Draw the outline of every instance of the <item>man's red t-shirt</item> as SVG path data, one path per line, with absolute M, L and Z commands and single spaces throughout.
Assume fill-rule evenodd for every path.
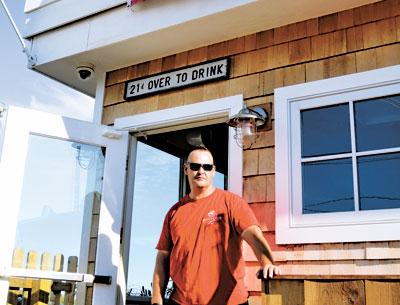
M 171 297 L 175 302 L 184 305 L 236 305 L 246 302 L 248 295 L 244 282 L 244 265 L 241 248 L 241 233 L 250 226 L 258 224 L 253 212 L 245 201 L 238 196 L 226 191 L 216 189 L 213 193 L 207 197 L 197 200 L 193 200 L 187 195 L 170 209 L 165 218 L 161 235 L 156 249 L 170 251 L 170 275 L 174 283 L 174 291 Z

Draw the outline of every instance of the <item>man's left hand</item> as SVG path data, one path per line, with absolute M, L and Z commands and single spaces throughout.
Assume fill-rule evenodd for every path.
M 267 265 L 266 265 L 257 272 L 257 277 L 260 278 L 266 279 L 269 278 L 273 278 L 274 275 L 280 275 L 281 273 L 281 271 L 279 267 L 275 265 L 269 264 Z

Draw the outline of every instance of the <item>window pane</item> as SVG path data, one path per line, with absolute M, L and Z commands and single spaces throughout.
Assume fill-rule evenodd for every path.
M 302 157 L 307 157 L 343 153 L 351 152 L 350 128 L 349 111 L 348 104 L 341 104 L 341 105 L 301 111 L 301 126 L 302 148 Z
M 357 150 L 362 151 L 388 148 L 400 146 L 400 95 L 393 96 L 390 96 L 358 102 L 354 103 L 355 118 L 356 126 L 356 136 Z
M 353 211 L 354 209 L 353 183 L 352 174 L 352 165 L 350 157 L 345 159 L 311 162 L 302 164 L 303 214 L 322 213 L 332 212 Z
M 82 263 L 81 257 L 86 257 L 89 242 L 88 238 L 91 228 L 92 214 L 98 214 L 99 205 L 102 188 L 102 181 L 104 165 L 104 150 L 100 147 L 35 135 L 31 135 L 29 139 L 29 145 L 25 168 L 25 173 L 21 198 L 21 207 L 19 213 L 16 235 L 15 247 L 23 249 L 26 256 L 33 249 L 39 256 L 46 251 L 52 255 L 63 254 L 65 258 L 65 265 L 63 271 L 67 270 L 68 256 L 78 256 L 78 263 Z
M 391 154 L 377 155 L 358 158 L 359 186 L 360 206 L 361 210 L 400 208 L 400 153 L 393 153 Z
M 155 248 L 157 244 L 162 228 L 165 215 L 171 206 L 179 200 L 180 159 L 163 151 L 138 141 L 137 149 L 133 205 L 130 249 L 129 256 L 127 287 L 127 295 L 142 301 L 149 299 L 151 293 L 153 269 L 157 252 Z

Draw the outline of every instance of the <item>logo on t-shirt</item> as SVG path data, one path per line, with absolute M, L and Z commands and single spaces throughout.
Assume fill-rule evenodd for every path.
M 213 224 L 219 221 L 223 220 L 223 216 L 222 215 L 218 215 L 214 210 L 212 210 L 207 213 L 207 217 L 203 218 L 202 222 L 208 224 Z

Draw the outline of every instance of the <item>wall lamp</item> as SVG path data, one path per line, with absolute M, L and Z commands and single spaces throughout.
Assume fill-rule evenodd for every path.
M 268 118 L 268 113 L 263 108 L 259 107 L 248 108 L 245 104 L 242 109 L 235 115 L 231 117 L 227 123 L 230 126 L 235 128 L 235 133 L 234 137 L 238 145 L 242 148 L 247 149 L 252 146 L 259 136 L 257 133 L 257 128 L 265 124 Z

